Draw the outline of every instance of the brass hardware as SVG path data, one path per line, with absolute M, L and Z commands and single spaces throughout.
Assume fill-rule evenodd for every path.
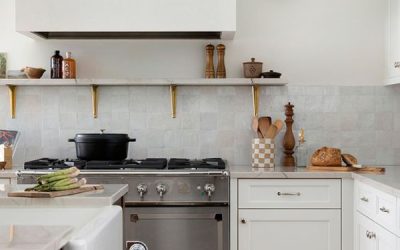
M 299 192 L 290 193 L 288 192 L 277 192 L 277 195 L 280 196 L 299 196 L 302 194 Z
M 395 61 L 397 62 L 394 62 L 394 68 L 400 68 L 400 62 L 399 61 Z
M 97 118 L 98 116 L 98 85 L 91 85 L 92 102 L 92 108 L 93 118 Z
M 368 198 L 364 197 L 363 197 L 359 199 L 362 201 L 367 202 L 370 200 Z
M 242 217 L 241 222 L 242 224 L 246 224 L 248 222 L 243 218 Z
M 15 119 L 16 109 L 16 86 L 10 85 L 8 85 L 9 91 L 10 109 L 10 114 L 12 119 Z
M 255 84 L 253 84 L 252 87 L 253 106 L 253 115 L 254 117 L 258 117 L 259 111 L 259 85 Z
M 171 114 L 172 118 L 176 118 L 176 102 L 177 86 L 175 85 L 170 85 L 170 90 L 171 106 Z

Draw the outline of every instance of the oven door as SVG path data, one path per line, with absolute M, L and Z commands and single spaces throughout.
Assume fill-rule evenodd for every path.
M 147 250 L 224 250 L 229 250 L 229 207 L 189 207 L 162 206 L 158 207 L 125 207 L 125 230 L 126 250 L 132 250 L 136 249 Z

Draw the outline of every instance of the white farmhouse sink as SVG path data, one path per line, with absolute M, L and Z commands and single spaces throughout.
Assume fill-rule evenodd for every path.
M 68 237 L 64 239 L 64 243 L 67 243 L 63 249 L 66 250 L 87 250 L 91 249 L 102 250 L 108 250 L 112 249 L 119 250 L 123 248 L 122 209 L 117 206 L 107 206 L 109 207 L 87 208 L 24 208 L 20 207 L 8 208 L 0 208 L 0 225 L 65 225 L 73 227 L 73 231 Z

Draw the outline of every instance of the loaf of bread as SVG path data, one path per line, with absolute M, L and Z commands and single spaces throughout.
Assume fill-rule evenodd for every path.
M 336 148 L 323 147 L 314 152 L 311 158 L 311 164 L 314 166 L 341 166 L 342 159 L 341 156 L 341 150 Z
M 341 156 L 343 161 L 347 166 L 351 166 L 359 164 L 358 163 L 357 158 L 350 154 L 342 154 Z

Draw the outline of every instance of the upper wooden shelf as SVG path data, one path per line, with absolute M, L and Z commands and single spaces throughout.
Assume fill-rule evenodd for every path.
M 254 84 L 262 85 L 277 86 L 286 85 L 288 82 L 284 79 L 278 79 L 256 78 L 252 79 L 246 78 L 234 78 L 216 79 L 194 78 L 157 79 L 157 78 L 152 79 L 142 78 L 124 78 L 120 79 L 0 79 L 0 85 L 30 86 L 88 86 L 92 85 L 117 86 L 167 86 L 171 85 L 186 86 L 250 86 Z

